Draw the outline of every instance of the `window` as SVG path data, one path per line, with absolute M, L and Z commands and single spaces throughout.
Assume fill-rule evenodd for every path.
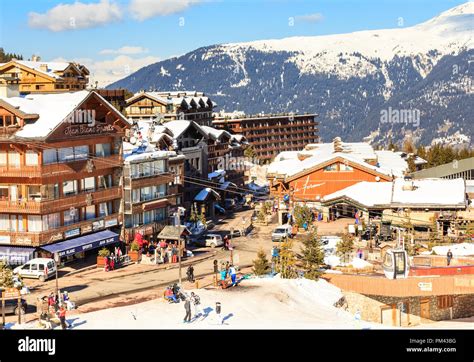
M 88 220 L 96 218 L 95 205 L 90 205 L 85 208 L 85 219 Z
M 67 181 L 63 182 L 63 195 L 66 196 L 77 194 L 78 191 L 77 186 L 77 180 L 70 180 L 72 181 Z
M 142 201 L 146 201 L 151 199 L 153 198 L 152 193 L 152 188 L 150 187 L 143 187 L 145 188 L 141 188 L 141 199 Z
M 43 215 L 43 231 L 45 231 L 53 229 L 60 227 L 60 213 L 54 213 L 47 215 Z
M 26 165 L 29 166 L 37 166 L 38 164 L 38 154 L 32 151 L 27 151 L 26 154 Z
M 166 208 L 161 208 L 153 210 L 154 212 L 154 221 L 161 221 L 165 220 L 166 216 Z
M 58 151 L 58 158 L 59 162 L 69 162 L 74 160 L 74 148 L 72 147 L 68 147 L 66 148 L 59 148 Z
M 106 143 L 102 144 L 96 144 L 96 156 L 99 157 L 106 157 L 111 155 L 111 146 L 109 143 Z
M 112 212 L 112 202 L 109 202 L 105 203 L 100 203 L 99 206 L 99 217 L 107 216 L 111 214 Z
M 20 155 L 18 152 L 10 151 L 8 153 L 8 161 L 9 167 L 15 168 L 19 168 L 20 166 Z
M 10 224 L 9 215 L 7 214 L 0 214 L 0 230 L 5 231 L 10 231 Z
M 438 308 L 440 309 L 444 309 L 453 307 L 453 296 L 449 295 L 445 296 L 438 296 Z
M 344 163 L 340 164 L 340 170 L 343 171 L 353 171 L 353 167 L 349 166 L 351 165 L 346 164 L 342 164 Z
M 324 171 L 337 171 L 337 164 L 335 163 L 336 164 L 327 165 L 329 166 L 324 167 Z
M 28 231 L 31 232 L 38 232 L 42 231 L 42 221 L 41 216 L 37 215 L 28 215 Z
M 153 162 L 154 174 L 157 174 L 165 172 L 165 160 L 158 160 Z
M 59 184 L 51 184 L 47 185 L 42 185 L 41 188 L 41 198 L 43 199 L 50 200 L 59 198 Z
M 146 162 L 141 164 L 142 168 L 143 177 L 144 176 L 148 176 L 152 175 L 152 163 L 150 162 Z
M 36 200 L 40 201 L 41 199 L 40 185 L 28 185 L 27 188 L 27 195 L 29 200 Z
M 132 192 L 132 202 L 135 203 L 140 202 L 140 189 L 133 189 Z
M 7 200 L 9 197 L 8 186 L 0 186 L 0 200 Z
M 86 159 L 88 158 L 89 150 L 89 146 L 85 145 L 81 146 L 78 146 L 74 147 L 74 159 L 77 160 L 81 160 Z
M 143 222 L 146 224 L 151 223 L 153 220 L 153 210 L 151 211 L 147 211 L 143 213 Z
M 68 210 L 63 212 L 64 220 L 64 225 L 66 226 L 75 223 L 79 221 L 79 213 L 77 208 L 72 207 Z
M 82 191 L 94 191 L 95 189 L 95 179 L 94 177 L 90 177 L 81 180 L 81 187 Z
M 99 189 L 112 187 L 112 175 L 105 175 L 101 176 L 98 176 L 98 187 Z
M 6 166 L 7 164 L 7 152 L 5 151 L 0 150 L 0 166 Z
M 157 198 L 164 197 L 166 194 L 166 184 L 160 184 L 162 185 L 153 186 L 153 198 Z
M 47 164 L 56 163 L 58 162 L 57 154 L 57 150 L 55 149 L 47 149 L 43 151 L 43 164 Z

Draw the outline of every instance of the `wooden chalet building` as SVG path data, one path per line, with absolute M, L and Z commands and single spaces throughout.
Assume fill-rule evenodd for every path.
M 55 253 L 65 257 L 81 257 L 85 251 L 118 241 L 118 228 L 121 222 L 120 210 L 122 195 L 121 179 L 122 175 L 122 138 L 130 125 L 126 118 L 98 94 L 91 91 L 80 91 L 72 93 L 50 94 L 32 94 L 25 97 L 0 98 L 0 258 L 6 255 L 23 255 L 22 261 L 31 257 L 35 251 L 39 255 Z
M 5 79 L 10 82 L 15 80 L 19 86 L 18 90 L 20 94 L 49 93 L 54 93 L 85 90 L 89 81 L 89 71 L 85 66 L 71 62 L 44 62 L 39 60 L 39 57 L 34 57 L 32 61 L 28 61 L 12 60 L 6 63 L 0 63 L 0 84 L 5 83 Z
M 174 120 L 184 120 L 195 121 L 198 125 L 211 126 L 213 118 L 213 110 L 216 105 L 211 99 L 201 92 L 139 92 L 132 97 L 126 100 L 125 108 L 124 112 L 129 119 L 136 120 L 145 120 L 154 119 L 160 117 L 164 122 Z

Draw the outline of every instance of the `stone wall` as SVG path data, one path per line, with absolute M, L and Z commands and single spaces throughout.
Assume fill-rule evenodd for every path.
M 362 295 L 357 293 L 344 291 L 343 293 L 347 303 L 347 311 L 354 315 L 358 309 L 360 311 L 362 319 L 370 322 L 381 323 L 388 326 L 412 326 L 435 321 L 447 320 L 474 316 L 474 294 L 453 296 L 453 308 L 438 308 L 438 296 L 424 297 L 406 297 L 402 298 L 398 297 L 372 296 Z M 420 318 L 421 308 L 421 301 L 425 299 L 429 299 L 429 310 L 430 316 L 429 320 Z M 400 312 L 401 303 L 403 303 L 403 308 Z M 395 311 L 392 310 L 395 305 Z

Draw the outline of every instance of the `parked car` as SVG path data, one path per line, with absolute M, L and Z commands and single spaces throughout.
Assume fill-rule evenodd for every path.
M 22 307 L 18 308 L 18 299 L 6 299 L 5 302 L 5 314 L 16 314 L 14 315 L 22 314 L 22 315 L 26 313 L 27 308 L 27 304 L 25 300 L 21 298 L 21 306 Z
M 193 244 L 200 246 L 204 246 L 213 248 L 224 245 L 223 239 L 222 239 L 221 235 L 217 234 L 207 234 L 202 238 L 196 239 Z
M 273 232 L 271 237 L 273 242 L 277 242 L 282 241 L 286 238 L 290 238 L 293 236 L 292 233 L 292 226 L 288 224 L 284 224 L 286 225 L 281 225 L 276 228 Z
M 20 276 L 24 278 L 34 278 L 38 279 L 43 282 L 52 276 L 56 274 L 56 263 L 54 259 L 44 258 L 36 258 L 29 261 L 25 264 L 14 269 L 13 273 Z
M 342 240 L 341 237 L 337 236 L 322 236 L 321 239 L 322 247 L 325 254 L 325 256 L 334 255 L 336 252 L 337 248 L 337 244 Z

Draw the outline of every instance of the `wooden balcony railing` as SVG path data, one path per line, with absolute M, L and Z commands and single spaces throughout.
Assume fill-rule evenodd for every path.
M 67 196 L 59 199 L 36 201 L 12 201 L 0 200 L 0 210 L 13 213 L 34 214 L 46 214 L 63 210 L 65 210 L 71 207 L 80 207 L 88 205 L 88 195 L 90 194 L 92 204 L 96 204 L 123 197 L 122 196 L 121 188 L 117 186 L 106 189 L 100 190 L 94 192 L 82 193 L 77 195 Z
M 12 167 L 0 166 L 0 178 L 5 177 L 36 178 L 42 178 L 53 177 L 70 174 L 76 174 L 86 168 L 87 160 L 79 160 L 70 162 L 33 166 L 23 166 L 15 168 Z M 99 158 L 93 160 L 94 170 L 99 170 L 117 167 L 121 166 L 121 155 L 112 155 L 107 157 Z
M 93 228 L 93 223 L 104 220 L 104 227 L 106 222 L 109 220 L 116 220 L 117 224 L 121 224 L 122 221 L 119 213 L 115 213 L 107 216 L 84 221 L 42 232 L 16 232 L 0 231 L 0 237 L 9 237 L 10 245 L 27 246 L 40 246 L 63 240 L 65 232 L 70 230 L 79 229 L 81 234 L 89 233 L 95 231 Z M 101 228 L 96 230 L 98 231 L 103 228 Z

